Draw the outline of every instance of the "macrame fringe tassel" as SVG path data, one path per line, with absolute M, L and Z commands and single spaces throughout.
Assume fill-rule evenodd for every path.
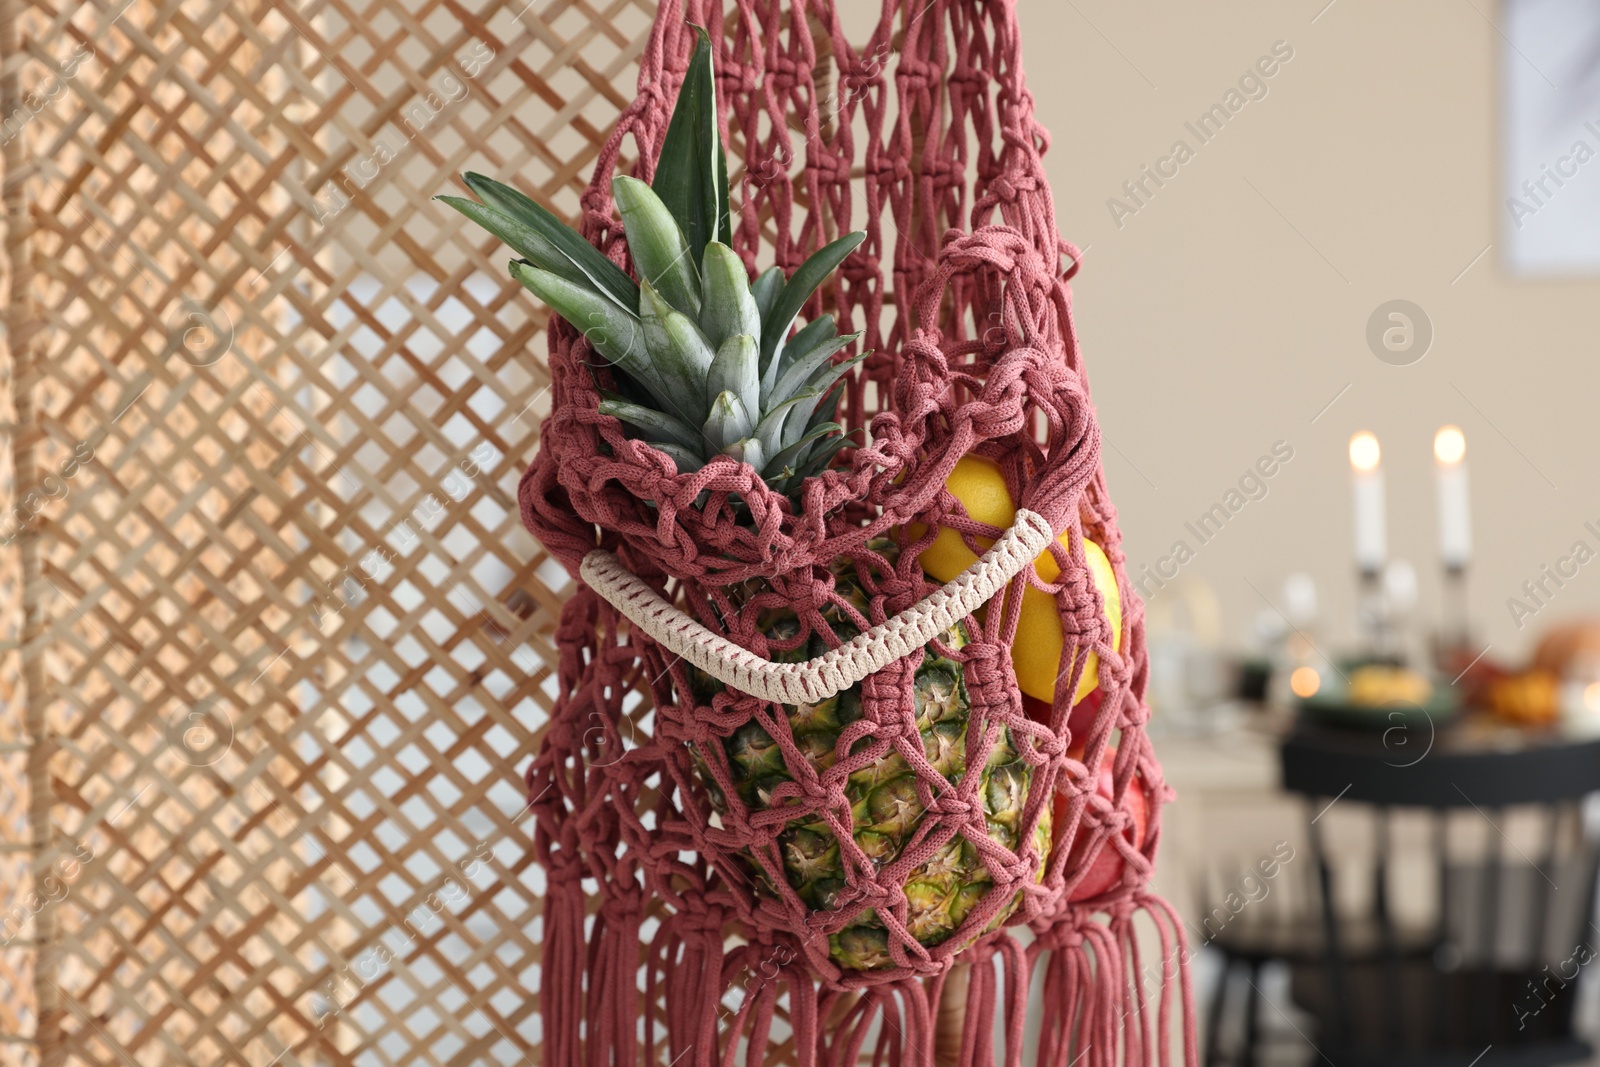
M 638 954 L 640 939 L 640 894 L 635 886 L 633 892 L 616 894 L 608 898 L 596 916 L 590 940 L 588 965 L 589 991 L 586 1031 L 589 1036 L 587 1063 L 594 1067 L 628 1067 L 634 1063 L 637 1054 L 638 974 Z
M 640 913 L 637 899 L 614 897 L 598 913 L 584 952 L 582 907 L 570 908 L 568 892 L 550 896 L 543 1005 L 549 1063 L 654 1067 L 763 1067 L 790 1059 L 800 1067 L 853 1067 L 865 1058 L 882 1067 L 933 1067 L 935 1062 L 980 1067 L 1173 1067 L 1173 1014 L 1182 1019 L 1181 1063 L 1198 1062 L 1185 937 L 1175 914 L 1160 898 L 1141 894 L 1108 921 L 1075 914 L 1025 946 L 1008 932 L 995 933 L 973 948 L 958 967 L 935 980 L 907 979 L 856 990 L 822 990 L 797 955 L 781 946 L 748 944 L 725 950 L 721 919 L 711 914 L 667 916 L 645 949 L 643 998 L 639 994 Z M 1042 1000 L 1035 1056 L 1025 1062 L 1030 984 L 1042 967 Z M 1158 933 L 1160 961 L 1142 958 L 1134 918 L 1142 913 Z M 578 1018 L 584 1019 L 587 1041 L 579 1041 Z
M 569 863 L 549 871 L 543 918 L 545 931 L 541 969 L 540 1003 L 545 1047 L 552 1063 L 577 1065 L 583 1062 L 580 1029 L 584 1000 L 582 983 L 576 979 L 587 972 L 584 950 L 584 899 L 579 872 Z

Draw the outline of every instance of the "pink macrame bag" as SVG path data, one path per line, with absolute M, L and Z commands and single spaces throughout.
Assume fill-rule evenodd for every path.
M 841 464 L 806 483 L 798 510 L 747 467 L 723 457 L 688 475 L 596 408 L 607 369 L 567 323 L 552 324 L 553 409 L 520 495 L 525 523 L 579 581 L 558 625 L 560 697 L 529 777 L 538 857 L 548 876 L 541 983 L 544 1049 L 550 1064 L 732 1064 L 741 1051 L 749 1064 L 933 1063 L 936 1010 L 953 962 L 971 963 L 959 1064 L 1021 1064 L 1028 983 L 1044 967 L 1039 1065 L 1167 1064 L 1170 1023 L 1181 1021 L 1184 1058 L 1195 1060 L 1184 934 L 1169 907 L 1146 890 L 1166 788 L 1147 740 L 1142 609 L 1128 587 L 1066 285 L 1078 256 L 1058 235 L 1040 158 L 1048 144 L 1022 80 L 1015 0 L 887 0 L 864 48 L 848 44 L 834 0 L 664 0 L 642 60 L 638 94 L 604 147 L 583 202 L 582 233 L 624 267 L 628 253 L 608 192 L 622 142 L 632 137 L 647 181 L 700 23 L 714 38 L 725 137 L 733 157 L 735 247 L 751 268 L 770 254 L 788 271 L 826 240 L 857 227 L 868 237 L 806 311 L 830 312 L 874 354 L 847 379 L 838 422 L 866 432 Z M 834 645 L 817 611 L 839 601 L 831 570 L 846 562 L 864 576 L 873 671 L 861 679 L 862 716 L 841 734 L 835 765 L 820 774 L 790 737 L 782 709 L 745 673 L 714 697 L 697 697 L 691 673 L 711 651 L 759 675 L 769 650 L 752 605 L 729 597 L 729 587 L 755 579 Z M 970 703 L 966 766 L 980 766 L 1003 733 L 1031 768 L 1017 852 L 988 839 L 972 773 L 954 787 L 929 764 L 912 720 L 910 680 L 920 655 L 872 636 L 947 628 L 1004 582 L 1006 607 L 967 621 L 970 643 L 947 654 L 961 663 Z M 924 819 L 895 861 L 878 870 L 853 842 L 842 777 L 897 751 L 913 769 Z M 960 833 L 979 850 L 993 884 L 953 937 L 925 947 L 906 930 L 905 875 Z M 1008 654 L 1026 583 L 1053 594 L 1065 626 L 1064 673 L 1047 723 L 1026 716 Z M 778 833 L 799 813 L 833 821 L 850 884 L 834 911 L 808 911 L 775 867 Z M 706 755 L 751 720 L 776 741 L 789 778 L 780 812 L 715 811 L 710 788 L 733 794 L 726 762 Z M 1022 520 L 1010 533 L 972 520 L 944 485 L 957 460 L 974 452 L 1000 465 Z M 958 529 L 988 564 L 987 585 L 955 595 L 922 576 L 912 522 Z M 888 930 L 888 967 L 844 970 L 829 958 L 827 937 L 871 907 Z M 1118 655 L 1084 557 L 1083 535 L 1107 551 L 1125 606 Z M 1089 649 L 1098 653 L 1102 704 L 1087 738 L 1068 739 L 1067 716 Z M 1122 883 L 1088 901 L 1071 897 L 1102 848 L 1123 852 Z M 1068 798 L 1047 856 L 1030 843 L 1057 789 Z M 1138 850 L 1125 837 L 1136 789 L 1148 800 L 1149 830 Z M 1113 799 L 1095 795 L 1098 766 L 1118 730 Z M 1048 543 L 1062 572 L 1046 586 L 1027 562 Z M 758 891 L 750 876 L 753 859 L 779 875 Z M 1140 962 L 1139 940 L 1160 946 L 1161 960 Z M 997 1012 L 1003 1013 L 1003 1055 L 993 1047 Z M 883 536 L 900 542 L 897 556 L 880 554 Z M 1141 911 L 1154 935 L 1134 936 Z M 1053 540 L 1070 528 L 1070 551 Z

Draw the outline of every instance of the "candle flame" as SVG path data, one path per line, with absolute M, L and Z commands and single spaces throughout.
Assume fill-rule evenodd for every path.
M 1453 425 L 1446 425 L 1437 431 L 1434 442 L 1434 455 L 1441 464 L 1452 466 L 1462 461 L 1466 448 L 1464 435 L 1460 428 Z
M 1356 471 L 1366 473 L 1377 469 L 1380 459 L 1380 449 L 1378 440 L 1370 431 L 1360 431 L 1350 439 L 1349 452 L 1351 465 Z
M 1321 680 L 1319 672 L 1315 668 L 1308 666 L 1302 666 L 1295 669 L 1290 675 L 1290 687 L 1295 696 L 1303 699 L 1307 699 L 1315 695 L 1321 688 Z

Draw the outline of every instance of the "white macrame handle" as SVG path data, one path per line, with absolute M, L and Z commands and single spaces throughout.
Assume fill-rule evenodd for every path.
M 989 600 L 1056 538 L 1047 521 L 1034 512 L 1018 509 L 1013 526 L 965 572 L 905 611 L 815 659 L 799 663 L 774 663 L 710 631 L 667 601 L 627 570 L 611 552 L 593 550 L 583 560 L 579 571 L 584 581 L 641 630 L 668 649 L 728 685 L 762 699 L 787 704 L 815 703 L 846 689 L 876 671 L 926 645 Z

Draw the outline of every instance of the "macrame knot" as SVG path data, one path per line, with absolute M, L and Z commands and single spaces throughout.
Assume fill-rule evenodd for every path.
M 982 821 L 983 811 L 980 803 L 974 799 L 970 799 L 950 789 L 935 791 L 925 806 L 928 812 L 945 820 L 959 824 Z
M 1063 735 L 1041 728 L 1026 732 L 1026 744 L 1028 751 L 1032 753 L 1035 762 L 1042 765 L 1051 762 L 1068 751 L 1068 741 Z
M 726 98 L 752 93 L 759 88 L 761 73 L 759 66 L 734 63 L 724 54 L 719 54 L 717 61 L 717 92 Z
M 611 197 L 601 190 L 585 194 L 580 203 L 581 214 L 585 225 L 593 229 L 598 230 L 614 227 Z M 552 324 L 559 320 L 552 318 Z
M 967 646 L 964 658 L 970 666 L 969 673 L 986 680 L 992 676 L 991 671 L 996 669 L 989 665 L 997 663 L 1003 655 L 1009 660 L 1009 652 L 1000 646 L 984 642 Z M 984 528 L 981 524 L 977 524 L 979 529 Z
M 1134 702 L 1131 707 L 1123 706 L 1118 722 L 1119 727 L 1124 725 L 1136 728 L 1141 728 L 1147 724 L 1151 714 L 1150 709 L 1141 702 Z M 1126 684 L 1126 677 L 1118 677 L 1118 683 Z M 1122 673 L 1131 676 L 1131 666 Z
M 667 99 L 667 79 L 660 77 L 650 80 L 650 84 L 640 87 L 639 105 L 646 115 L 652 115 L 658 119 L 665 117 L 670 111 L 670 105 Z M 655 152 L 647 154 L 653 158 Z M 661 123 L 663 130 L 665 124 Z
M 933 189 L 937 192 L 965 183 L 965 170 L 939 156 L 924 161 L 921 170 L 921 179 L 930 183 Z
M 861 684 L 863 700 L 893 713 L 882 716 L 882 725 L 905 726 L 911 723 L 911 677 L 921 656 L 920 652 L 899 659 L 864 679 Z
M 1029 290 L 1037 290 L 1040 294 L 1047 293 L 1055 273 L 1046 263 L 1039 251 L 1030 244 L 1018 252 L 1014 268 L 1014 278 L 1027 282 Z M 1028 292 L 1023 295 L 1032 296 L 1034 292 Z
M 783 53 L 772 59 L 772 65 L 766 70 L 766 91 L 775 98 L 781 99 L 789 97 L 800 83 L 801 77 L 800 65 Z
M 849 160 L 833 153 L 813 152 L 808 160 L 808 172 L 814 175 L 819 182 L 826 185 L 847 185 L 851 177 L 851 166 Z
M 577 827 L 570 827 L 571 842 L 564 839 L 569 836 L 568 827 L 563 827 L 562 846 L 559 851 L 552 851 L 548 858 L 543 861 L 547 870 L 548 881 L 550 885 L 574 885 L 580 882 L 585 873 L 584 865 L 581 861 L 582 850 L 577 848 Z
M 984 195 L 1006 203 L 1015 203 L 1025 194 L 1031 194 L 1037 191 L 1039 184 L 1037 178 L 1030 174 L 1018 174 L 1004 173 L 991 180 L 985 189 Z
M 1050 931 L 1049 938 L 1053 946 L 1061 950 L 1074 950 L 1082 947 L 1085 940 L 1083 926 L 1083 920 L 1065 923 L 1059 925 Z M 1085 917 L 1092 923 L 1092 918 Z
M 970 651 L 967 657 L 968 694 L 973 714 L 972 722 L 1001 722 L 1015 720 L 1019 706 L 1016 701 L 1013 675 L 1000 662 L 1002 655 L 1009 661 L 1008 650 L 984 642 L 967 646 Z
M 1071 567 L 1064 570 L 1058 580 L 1068 601 L 1064 606 L 1058 598 L 1064 635 L 1070 640 L 1092 640 L 1101 635 L 1103 607 L 1094 602 L 1098 595 L 1098 590 L 1091 594 L 1089 587 L 1089 576 L 1083 567 Z
M 952 269 L 961 271 L 970 270 L 982 264 L 993 260 L 993 254 L 997 249 L 994 242 L 988 239 L 988 235 L 981 231 L 969 233 L 959 229 L 952 228 L 943 235 L 940 250 L 941 259 L 950 265 Z
M 642 899 L 643 895 L 633 881 L 630 875 L 618 879 L 615 884 L 619 886 L 626 886 L 630 891 L 623 892 L 610 887 L 604 887 L 606 895 L 602 908 L 609 919 L 621 922 L 630 922 L 641 917 L 643 913 Z
M 1006 126 L 1002 131 L 1003 144 L 1025 157 L 1036 157 L 1038 144 L 1038 130 L 1042 129 L 1033 123 L 1022 123 L 1015 126 Z M 1027 109 L 1031 112 L 1032 106 L 1030 98 Z M 1037 163 L 1035 158 L 1032 162 Z
M 968 93 L 978 95 L 986 93 L 990 78 L 988 72 L 977 66 L 959 65 L 946 76 L 947 83 L 953 88 L 959 88 Z
M 1065 793 L 1070 798 L 1075 798 L 1097 787 L 1097 782 L 1092 780 L 1084 764 L 1075 759 L 1069 758 L 1064 762 L 1058 775 L 1056 784 L 1058 791 Z
M 941 76 L 942 72 L 931 63 L 902 53 L 896 68 L 896 81 L 902 92 L 911 93 L 926 93 L 930 85 Z
M 1095 821 L 1107 830 L 1107 840 L 1105 848 L 1114 848 L 1112 840 L 1121 835 L 1132 825 L 1132 815 L 1121 807 L 1111 807 L 1100 814 Z M 1130 782 L 1128 789 L 1139 788 L 1136 782 Z
M 684 893 L 679 896 L 677 903 L 686 926 L 692 929 L 703 931 L 719 929 L 725 920 L 726 910 L 720 905 L 712 903 L 704 893 Z
M 866 254 L 864 248 L 848 257 L 840 270 L 841 274 L 854 284 L 869 284 L 878 278 L 881 265 L 879 258 L 875 255 Z
M 1026 388 L 1022 382 L 1014 380 L 1005 391 L 986 392 L 983 403 L 968 406 L 971 410 L 964 411 L 975 433 L 981 438 L 991 439 L 1009 434 L 1020 428 L 1023 415 L 1021 401 Z

